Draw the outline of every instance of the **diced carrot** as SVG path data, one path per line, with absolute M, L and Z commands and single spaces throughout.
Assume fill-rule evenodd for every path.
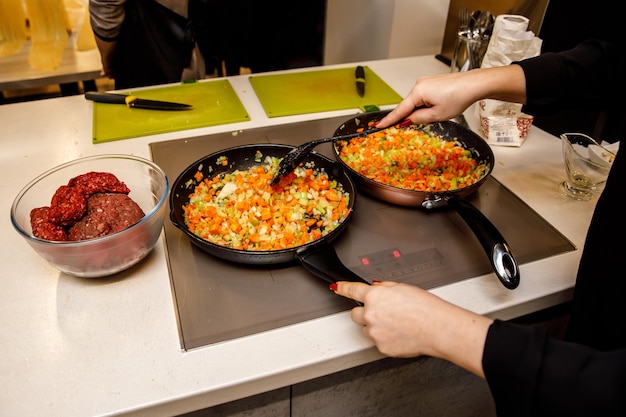
M 213 234 L 217 234 L 219 233 L 221 229 L 221 225 L 219 224 L 211 224 L 209 228 L 209 233 Z
M 364 176 L 380 183 L 411 190 L 428 191 L 441 191 L 449 189 L 452 182 L 456 182 L 460 188 L 461 177 L 470 179 L 463 186 L 470 185 L 481 179 L 489 169 L 488 165 L 478 163 L 473 157 L 467 155 L 467 151 L 453 140 L 447 141 L 413 127 L 407 128 L 381 131 L 347 141 L 338 142 L 342 145 L 339 155 L 341 159 L 357 172 Z
M 238 233 L 242 228 L 242 227 L 236 220 L 232 220 L 229 222 L 229 226 L 230 228 L 233 232 Z
M 261 220 L 268 220 L 272 218 L 272 214 L 270 208 L 268 207 L 266 207 L 261 210 Z
M 260 165 L 246 170 L 238 170 L 223 176 L 217 175 L 211 178 L 204 178 L 189 197 L 203 202 L 197 205 L 190 203 L 183 207 L 186 223 L 190 232 L 218 244 L 242 250 L 265 250 L 284 249 L 308 243 L 323 236 L 327 231 L 334 230 L 340 220 L 345 218 L 348 211 L 345 206 L 345 192 L 340 184 L 336 189 L 331 189 L 328 175 L 309 168 L 300 171 L 297 176 L 294 172 L 282 179 L 277 186 L 271 188 L 270 183 L 274 173 L 267 165 Z M 335 199 L 334 218 L 313 216 L 315 207 L 321 203 L 316 200 L 320 194 L 327 194 L 325 202 Z M 216 190 L 221 190 L 226 182 L 234 183 L 237 187 L 233 192 L 218 199 Z M 307 204 L 303 206 L 301 195 L 306 195 Z M 232 239 L 232 233 L 239 235 L 236 239 Z
M 246 211 L 250 209 L 250 202 L 246 200 L 245 200 L 237 202 L 236 206 L 237 211 Z
M 330 189 L 326 192 L 325 196 L 328 200 L 333 201 L 339 201 L 339 196 L 335 190 L 331 189 Z

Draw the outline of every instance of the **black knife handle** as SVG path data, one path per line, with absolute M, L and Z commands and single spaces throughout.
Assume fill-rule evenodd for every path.
M 85 95 L 85 99 L 93 101 L 102 103 L 119 104 L 126 104 L 127 95 L 117 94 L 112 93 L 108 93 L 87 92 Z
M 365 74 L 364 67 L 360 66 L 357 66 L 355 71 L 356 85 L 357 94 L 361 97 L 364 97 L 365 93 Z
M 364 67 L 362 66 L 357 66 L 355 72 L 355 77 L 357 82 L 365 82 L 365 76 Z

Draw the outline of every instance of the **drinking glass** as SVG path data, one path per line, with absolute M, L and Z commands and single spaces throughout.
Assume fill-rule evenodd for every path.
M 23 46 L 26 42 L 27 37 L 25 12 L 21 0 L 0 0 L 0 57 L 10 56 L 16 54 Z
M 562 146 L 566 175 L 566 179 L 560 184 L 560 188 L 563 194 L 578 200 L 589 200 L 593 198 L 603 190 L 611 165 L 609 162 L 593 159 L 593 154 L 604 149 L 593 138 L 581 133 L 563 133 L 560 137 L 562 142 Z
M 56 69 L 60 64 L 62 60 L 64 51 L 68 43 L 68 21 L 64 0 L 26 0 L 26 8 L 28 15 L 30 27 L 31 41 L 31 49 L 29 55 L 29 64 L 34 69 L 44 71 L 50 71 Z

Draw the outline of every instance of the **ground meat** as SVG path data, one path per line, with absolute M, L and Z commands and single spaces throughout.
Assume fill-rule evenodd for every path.
M 105 172 L 90 172 L 70 179 L 67 185 L 60 186 L 53 195 L 50 206 L 33 209 L 30 214 L 30 219 L 33 235 L 39 238 L 54 241 L 81 240 L 98 237 L 124 229 L 136 223 L 145 215 L 141 208 L 127 195 L 131 190 L 113 174 Z
M 107 213 L 101 212 L 96 212 L 87 215 L 69 229 L 68 240 L 75 241 L 88 239 L 103 236 L 112 232 L 111 226 L 108 222 Z
M 113 174 L 105 172 L 88 172 L 90 173 L 83 174 L 73 178 L 68 182 L 68 186 L 73 187 L 78 187 L 82 188 L 87 196 L 97 193 L 119 193 L 128 194 L 131 190 Z
M 50 221 L 61 226 L 70 226 L 85 216 L 87 209 L 87 199 L 81 188 L 66 186 L 60 186 L 53 196 L 48 214 Z
M 73 226 L 69 230 L 69 240 L 83 240 L 103 236 L 107 234 L 122 230 L 136 223 L 145 215 L 141 208 L 129 197 L 125 194 L 115 193 L 98 193 L 91 196 L 87 201 L 87 215 Z
M 62 226 L 55 224 L 49 220 L 48 214 L 50 209 L 49 207 L 34 208 L 30 214 L 30 222 L 33 233 L 36 237 L 43 239 L 55 241 L 67 241 L 68 237 L 66 231 Z

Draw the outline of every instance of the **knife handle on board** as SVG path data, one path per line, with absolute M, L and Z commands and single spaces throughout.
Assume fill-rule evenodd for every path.
M 128 104 L 127 101 L 128 100 L 132 101 L 133 97 L 128 95 L 109 93 L 85 92 L 85 99 L 93 101 L 102 103 L 119 104 Z
M 357 66 L 355 72 L 356 86 L 357 92 L 360 97 L 363 97 L 365 93 L 365 74 L 364 67 L 362 66 Z

